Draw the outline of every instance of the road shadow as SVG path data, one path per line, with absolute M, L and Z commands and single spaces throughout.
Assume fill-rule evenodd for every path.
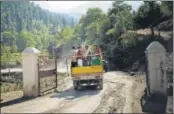
M 157 114 L 162 113 L 166 113 L 167 103 L 167 96 L 166 98 L 164 97 L 150 96 L 152 97 L 148 98 L 147 97 L 145 93 L 141 98 L 140 102 L 141 102 L 142 111 L 148 113 L 159 113 Z
M 2 102 L 1 100 L 0 107 L 3 107 L 16 104 L 24 102 L 30 100 L 35 99 L 35 97 L 22 97 L 8 101 L 2 103 Z
M 69 88 L 61 93 L 55 93 L 55 94 L 50 97 L 52 98 L 65 98 L 66 100 L 70 100 L 86 96 L 91 97 L 89 96 L 97 95 L 100 91 L 101 90 L 97 90 L 95 86 L 91 86 L 87 87 L 83 87 L 81 90 L 75 91 L 73 87 Z

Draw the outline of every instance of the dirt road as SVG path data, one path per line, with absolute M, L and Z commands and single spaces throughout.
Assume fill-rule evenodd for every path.
M 84 88 L 84 90 L 79 91 L 75 91 L 72 87 L 63 92 L 59 94 L 53 95 L 50 97 L 59 99 L 63 98 L 62 102 L 53 110 L 48 111 L 46 112 L 53 113 L 94 113 L 92 112 L 99 113 L 139 113 L 143 112 L 141 110 L 140 99 L 143 94 L 144 88 L 145 86 L 143 76 L 133 77 L 132 77 L 128 74 L 121 72 L 109 72 L 104 75 L 104 87 L 102 91 L 96 90 L 97 89 L 91 87 L 89 88 Z
M 8 112 L 8 113 L 12 112 L 19 113 L 23 112 L 30 113 L 41 113 L 45 112 L 52 113 L 102 113 L 140 113 L 142 112 L 140 103 L 140 99 L 143 94 L 144 89 L 145 85 L 143 76 L 132 76 L 132 77 L 128 74 L 121 72 L 109 72 L 104 74 L 104 86 L 103 90 L 96 90 L 96 89 L 92 87 L 88 88 L 84 88 L 84 90 L 79 91 L 75 91 L 72 86 L 72 80 L 66 81 L 66 85 L 68 85 L 64 91 L 60 93 L 54 93 L 49 95 L 42 98 L 38 98 L 38 99 L 12 105 L 7 106 L 0 108 L 3 113 Z

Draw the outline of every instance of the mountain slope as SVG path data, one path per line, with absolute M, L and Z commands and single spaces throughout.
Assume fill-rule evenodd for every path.
M 108 10 L 108 9 L 112 7 L 112 3 L 115 1 L 91 1 L 85 4 L 82 4 L 74 8 L 69 9 L 69 12 L 75 12 L 81 14 L 85 14 L 88 8 L 96 7 L 101 8 L 106 14 Z M 130 5 L 131 5 L 133 10 L 137 10 L 137 8 L 144 2 L 140 1 L 126 1 L 124 2 Z
M 91 1 L 91 2 L 77 6 L 77 7 L 69 9 L 69 12 L 81 14 L 85 14 L 88 8 L 97 7 L 101 8 L 104 12 L 108 12 L 106 11 L 112 6 L 112 2 L 110 1 Z
M 34 3 L 27 1 L 13 2 L 15 1 L 9 2 L 3 1 L 1 4 L 1 22 L 2 26 L 1 30 L 3 31 L 6 30 L 11 30 L 18 31 L 18 32 L 25 28 L 26 29 L 31 31 L 32 30 L 34 25 L 33 26 L 34 21 L 38 21 L 44 25 L 50 26 L 52 25 L 60 27 L 70 26 L 74 26 L 74 22 L 73 18 L 67 15 L 62 14 L 58 13 L 53 13 L 46 10 L 41 9 L 39 6 L 34 4 Z
M 5 52 L 6 48 L 10 48 L 11 52 L 20 52 L 27 47 L 35 47 L 40 50 L 47 50 L 49 43 L 57 41 L 56 43 L 61 42 L 58 39 L 57 31 L 67 28 L 69 28 L 68 30 L 72 31 L 72 29 L 76 24 L 77 22 L 72 17 L 67 14 L 59 13 L 54 13 L 47 10 L 42 9 L 41 7 L 37 5 L 32 2 L 26 1 L 22 1 L 16 2 L 12 1 L 10 2 L 6 1 L 2 1 L 1 4 L 1 30 L 2 40 L 1 45 L 2 47 Z M 66 35 L 69 33 L 63 33 Z

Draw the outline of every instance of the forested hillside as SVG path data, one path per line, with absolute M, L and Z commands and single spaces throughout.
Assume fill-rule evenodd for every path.
M 58 40 L 60 36 L 58 35 L 57 31 L 61 31 L 60 32 L 59 34 L 68 35 L 66 34 L 71 34 L 72 30 L 76 23 L 74 19 L 69 16 L 62 14 L 53 13 L 46 10 L 41 9 L 39 6 L 34 4 L 34 3 L 27 1 L 16 1 L 18 2 L 13 1 L 9 2 L 10 1 L 4 1 L 2 2 L 1 3 L 1 28 L 2 42 L 1 44 L 2 48 L 2 52 L 8 49 L 9 51 L 14 52 L 21 52 L 25 47 L 30 46 L 35 47 L 41 50 L 47 49 L 48 46 L 51 41 L 55 41 L 54 42 Z M 57 41 L 55 45 L 59 45 Z

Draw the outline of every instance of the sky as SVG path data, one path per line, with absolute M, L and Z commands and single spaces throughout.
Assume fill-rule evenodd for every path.
M 66 12 L 82 13 L 86 13 L 83 11 L 89 8 L 87 7 L 94 6 L 96 5 L 98 8 L 98 6 L 104 10 L 106 13 L 105 9 L 106 10 L 111 6 L 113 1 L 33 1 L 34 3 L 39 5 L 40 7 L 44 9 L 48 9 L 50 11 L 55 12 L 68 13 Z M 133 9 L 135 10 L 139 7 L 142 2 L 143 1 L 127 1 L 125 2 L 131 5 L 132 5 Z
M 74 8 L 82 4 L 85 4 L 89 2 L 90 1 L 35 1 L 33 2 L 39 5 L 39 6 L 45 9 L 47 9 L 54 12 L 67 12 L 69 9 Z

